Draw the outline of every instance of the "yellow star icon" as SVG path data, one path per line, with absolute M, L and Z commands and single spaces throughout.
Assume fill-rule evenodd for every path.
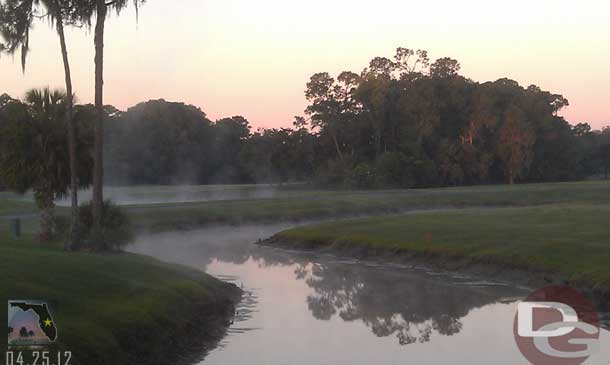
M 46 319 L 44 322 L 44 323 L 46 327 L 50 327 L 52 323 L 53 322 L 49 319 Z

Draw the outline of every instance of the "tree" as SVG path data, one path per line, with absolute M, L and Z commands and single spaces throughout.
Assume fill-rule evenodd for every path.
M 584 125 L 573 128 L 557 113 L 569 103 L 563 96 L 545 91 L 534 85 L 524 88 L 507 77 L 493 82 L 477 83 L 460 75 L 459 61 L 447 57 L 438 59 L 430 66 L 427 51 L 398 48 L 393 59 L 375 57 L 357 78 L 349 78 L 354 86 L 347 89 L 327 73 L 314 74 L 307 85 L 308 113 L 317 132 L 317 164 L 324 167 L 317 171 L 332 178 L 323 180 L 343 183 L 336 171 L 341 171 L 343 176 L 358 176 L 351 180 L 381 187 L 410 185 L 421 187 L 524 181 L 571 180 L 601 172 L 602 157 L 606 155 L 597 145 L 600 139 Z M 350 161 L 342 168 L 330 159 L 334 148 L 339 161 Z M 374 174 L 376 183 L 369 184 Z
M 605 127 L 600 135 L 601 142 L 600 144 L 599 153 L 598 151 L 600 163 L 604 178 L 608 180 L 610 173 L 610 127 Z
M 8 46 L 0 46 L 0 50 L 4 50 L 10 53 L 14 53 L 20 47 L 22 67 L 25 72 L 26 60 L 29 48 L 29 31 L 35 18 L 47 17 L 52 25 L 54 24 L 60 41 L 66 88 L 66 111 L 65 115 L 67 123 L 69 153 L 70 157 L 70 169 L 71 215 L 69 236 L 63 248 L 70 250 L 75 244 L 78 220 L 78 178 L 76 149 L 74 113 L 73 109 L 74 105 L 72 81 L 64 28 L 64 23 L 74 25 L 84 21 L 91 17 L 90 7 L 76 0 L 7 0 L 5 5 L 0 5 L 0 25 L 1 32 Z M 41 4 L 46 8 L 46 16 L 37 15 Z
M 591 126 L 587 123 L 579 123 L 572 127 L 575 136 L 578 137 L 584 137 L 588 135 L 592 132 L 592 130 Z
M 225 183 L 241 179 L 240 153 L 244 142 L 250 135 L 251 128 L 248 120 L 241 116 L 236 116 L 229 118 L 224 118 L 215 122 L 213 126 L 215 139 L 214 142 L 214 150 L 217 154 L 216 162 L 217 166 L 214 176 L 214 182 Z
M 26 327 L 21 327 L 20 332 L 20 337 L 23 338 L 27 338 L 29 334 L 28 335 L 28 331 Z
M 71 208 L 70 231 L 64 249 L 68 251 L 72 250 L 76 243 L 78 228 L 78 178 L 76 148 L 76 130 L 74 118 L 74 107 L 73 90 L 70 66 L 64 30 L 64 21 L 68 19 L 72 13 L 72 23 L 79 20 L 73 15 L 79 13 L 69 1 L 51 0 L 46 2 L 50 18 L 55 21 L 57 31 L 60 42 L 66 89 L 66 115 L 68 134 L 69 155 L 70 177 Z
M 21 61 L 22 69 L 25 73 L 25 68 L 29 46 L 29 33 L 34 17 L 34 0 L 8 0 L 0 6 L 0 32 L 5 43 L 0 43 L 0 51 L 13 54 L 20 50 L 21 52 Z
M 106 3 L 106 0 L 85 0 L 88 1 L 95 1 L 95 4 L 90 4 L 90 7 L 95 6 L 96 21 L 94 37 L 95 55 L 95 97 L 96 119 L 94 127 L 94 156 L 93 179 L 92 213 L 93 217 L 93 228 L 94 236 L 101 236 L 101 228 L 103 208 L 103 176 L 104 172 L 103 163 L 103 147 L 104 123 L 105 113 L 103 100 L 104 66 L 104 45 L 105 23 L 109 7 L 113 9 L 118 13 L 128 5 L 129 0 L 116 0 Z M 140 5 L 146 0 L 132 0 L 137 14 Z
M 339 140 L 340 122 L 341 107 L 335 93 L 337 89 L 334 79 L 327 73 L 317 73 L 311 77 L 307 84 L 306 97 L 311 103 L 307 108 L 305 112 L 311 116 L 311 120 L 312 126 L 320 129 L 321 133 L 328 133 L 332 139 L 337 156 L 342 163 L 345 160 L 342 145 Z
M 210 183 L 220 159 L 229 158 L 223 155 L 224 151 L 215 150 L 215 136 L 217 131 L 205 114 L 198 108 L 190 105 L 162 100 L 153 100 L 136 105 L 124 112 L 111 114 L 106 106 L 106 117 L 104 161 L 106 167 L 112 166 L 104 180 L 116 184 L 174 184 L 178 183 L 199 184 Z M 239 152 L 241 138 L 237 137 L 237 155 Z M 218 146 L 224 148 L 223 143 Z
M 515 178 L 519 177 L 525 172 L 531 161 L 532 153 L 532 148 L 535 138 L 531 130 L 527 125 L 523 113 L 517 106 L 512 105 L 504 112 L 502 125 L 499 132 L 499 138 L 497 144 L 499 157 L 503 163 L 507 183 L 512 184 L 515 182 Z
M 461 67 L 458 61 L 447 57 L 441 58 L 435 61 L 430 67 L 430 72 L 431 76 L 443 78 L 450 77 L 458 75 L 458 73 Z
M 64 23 L 72 25 L 77 25 L 83 22 L 87 22 L 91 15 L 91 9 L 76 0 L 45 0 L 45 4 L 48 10 L 48 17 L 55 23 L 60 43 L 66 88 L 66 115 L 68 134 L 68 139 L 70 162 L 70 180 L 71 208 L 70 231 L 64 248 L 69 251 L 73 248 L 76 243 L 78 228 L 78 177 L 76 149 L 77 144 L 76 137 L 76 125 L 74 119 L 74 107 L 73 90 L 70 65 L 64 30 Z
M 12 99 L 0 105 L 0 159 L 0 179 L 11 189 L 22 193 L 30 189 L 34 191 L 35 200 L 41 211 L 41 239 L 46 242 L 54 237 L 54 203 L 55 199 L 66 194 L 71 182 L 69 171 L 69 154 L 66 148 L 67 142 L 65 112 L 66 114 L 66 96 L 63 92 L 44 89 L 28 91 L 24 102 Z M 86 120 L 79 120 L 77 152 L 80 166 L 90 167 L 91 163 L 88 151 L 90 145 Z M 87 174 L 79 176 L 80 183 L 83 188 L 90 182 Z
M 93 235 L 94 239 L 101 239 L 102 212 L 103 210 L 103 132 L 104 115 L 103 92 L 103 71 L 104 31 L 107 12 L 107 7 L 106 0 L 96 0 L 96 14 L 97 18 L 96 22 L 94 39 L 95 51 L 95 101 L 96 115 L 94 127 L 94 156 L 93 179 L 92 204 L 93 230 Z
M 411 74 L 418 73 L 423 69 L 426 69 L 429 65 L 429 59 L 427 51 L 421 49 L 416 51 L 407 48 L 399 47 L 396 51 L 394 59 L 394 64 L 397 69 L 401 72 L 401 75 L 407 75 Z

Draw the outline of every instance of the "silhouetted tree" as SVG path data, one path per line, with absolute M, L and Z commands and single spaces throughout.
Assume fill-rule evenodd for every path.
M 126 7 L 130 0 L 115 0 L 107 3 L 106 0 L 84 0 L 89 6 L 93 10 L 96 16 L 96 22 L 94 34 L 95 56 L 95 96 L 96 118 L 94 129 L 94 152 L 93 185 L 92 210 L 93 214 L 93 228 L 94 235 L 100 236 L 102 234 L 101 229 L 103 206 L 103 151 L 104 119 L 106 114 L 103 101 L 104 65 L 104 45 L 105 23 L 109 8 L 114 10 L 118 13 Z M 144 0 L 132 0 L 137 14 L 139 5 L 145 2 Z
M 46 240 L 52 239 L 54 232 L 54 202 L 57 197 L 66 194 L 70 184 L 69 152 L 65 147 L 68 143 L 66 131 L 66 96 L 63 92 L 44 89 L 28 91 L 24 102 L 13 99 L 0 103 L 0 165 L 0 179 L 11 189 L 22 193 L 32 188 L 38 206 L 41 210 L 41 239 Z M 91 135 L 88 135 L 87 120 L 79 120 L 77 152 L 80 166 L 90 167 L 91 163 L 89 152 Z M 86 173 L 79 176 L 80 186 L 87 186 L 90 177 Z

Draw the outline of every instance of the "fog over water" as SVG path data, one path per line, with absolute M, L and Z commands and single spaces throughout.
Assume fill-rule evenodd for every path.
M 368 262 L 317 254 L 293 252 L 258 246 L 252 243 L 291 226 L 290 224 L 234 226 L 232 227 L 212 227 L 194 231 L 166 233 L 140 236 L 129 250 L 200 269 L 243 288 L 247 292 L 238 309 L 235 321 L 221 345 L 206 357 L 203 364 L 374 364 L 501 364 L 512 365 L 526 363 L 515 344 L 512 331 L 517 301 L 530 293 L 527 289 L 447 272 L 434 272 L 422 267 Z M 589 360 L 586 364 L 607 365 L 610 358 L 610 333 L 604 331 L 602 335 L 602 352 Z

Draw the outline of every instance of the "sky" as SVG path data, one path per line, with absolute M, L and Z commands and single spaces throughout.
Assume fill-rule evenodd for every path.
M 254 127 L 289 127 L 295 115 L 302 115 L 307 104 L 304 94 L 306 82 L 313 73 L 325 71 L 335 76 L 345 70 L 360 72 L 374 56 L 392 57 L 397 46 L 428 50 L 432 60 L 446 56 L 458 59 L 462 67 L 461 74 L 480 82 L 506 77 L 516 80 L 523 86 L 535 84 L 546 90 L 564 95 L 571 103 L 562 113 L 570 123 L 589 122 L 597 129 L 610 124 L 610 0 L 514 0 L 510 1 L 476 0 L 397 1 L 383 0 L 319 0 L 297 1 L 263 0 L 148 0 L 141 9 L 138 23 L 132 9 L 111 17 L 107 23 L 105 58 L 105 103 L 124 109 L 146 100 L 162 98 L 197 105 L 213 120 L 234 115 L 244 115 Z M 19 98 L 28 88 L 48 86 L 62 88 L 64 83 L 59 42 L 55 33 L 46 22 L 39 22 L 31 34 L 31 50 L 25 75 L 21 71 L 19 57 L 1 55 L 0 60 L 0 92 Z M 92 102 L 94 90 L 93 31 L 77 27 L 67 33 L 76 96 L 81 103 Z

